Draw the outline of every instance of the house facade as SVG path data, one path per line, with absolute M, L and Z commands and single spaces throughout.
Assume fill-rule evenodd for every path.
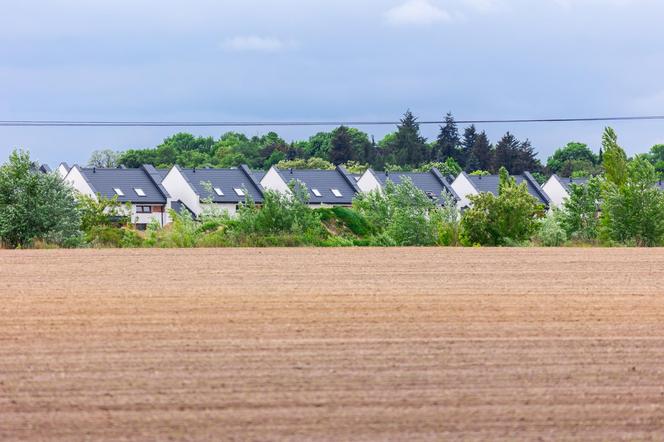
M 459 198 L 459 207 L 464 208 L 470 207 L 471 203 L 469 197 L 473 195 L 477 195 L 481 193 L 488 192 L 498 195 L 498 191 L 500 179 L 498 175 L 490 175 L 486 176 L 472 175 L 463 172 L 453 181 L 452 186 Z M 524 174 L 512 176 L 518 184 L 525 183 L 529 194 L 547 207 L 551 204 L 549 197 L 536 180 L 530 173 L 524 171 Z
M 330 206 L 351 206 L 355 196 L 361 191 L 354 177 L 348 173 L 343 166 L 337 166 L 335 170 L 295 169 L 281 170 L 274 165 L 263 177 L 260 183 L 264 189 L 268 189 L 287 194 L 291 192 L 289 185 L 292 181 L 299 182 L 305 185 L 309 194 L 309 206 L 313 207 Z
M 554 174 L 549 179 L 542 187 L 545 192 L 550 198 L 552 207 L 561 207 L 570 195 L 571 184 L 584 185 L 588 182 L 588 178 L 561 178 Z
M 171 222 L 167 211 L 171 206 L 172 200 L 169 194 L 161 184 L 161 175 L 153 166 L 147 165 L 134 169 L 126 169 L 84 168 L 74 165 L 63 179 L 72 185 L 75 190 L 82 194 L 96 199 L 100 196 L 107 198 L 117 197 L 118 202 L 130 205 L 130 212 L 126 214 L 130 216 L 132 222 L 139 229 L 145 229 L 147 225 L 155 220 L 162 226 Z
M 230 169 L 214 169 L 210 168 L 196 169 L 185 169 L 175 165 L 166 175 L 163 179 L 162 184 L 174 201 L 178 201 L 186 207 L 196 217 L 200 216 L 207 208 L 213 208 L 225 211 L 231 216 L 235 215 L 240 204 L 244 203 L 249 196 L 257 204 L 263 203 L 263 190 L 254 173 L 245 165 Z
M 428 172 L 377 172 L 369 169 L 358 179 L 357 184 L 362 192 L 370 192 L 376 190 L 382 190 L 388 181 L 398 185 L 406 179 L 410 179 L 414 185 L 438 203 L 442 203 L 441 195 L 446 192 L 451 195 L 458 203 L 459 197 L 451 185 L 450 181 L 437 169 L 433 168 Z

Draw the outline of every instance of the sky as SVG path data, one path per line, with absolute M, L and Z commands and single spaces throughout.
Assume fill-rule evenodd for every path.
M 23 0 L 4 3 L 0 17 L 0 120 L 195 121 L 396 121 L 408 108 L 422 120 L 441 120 L 449 110 L 460 120 L 486 119 L 664 115 L 664 2 L 657 0 L 192 0 Z M 85 163 L 93 150 L 108 148 L 116 150 L 153 147 L 180 128 L 0 128 L 0 163 L 17 147 L 29 149 L 34 159 L 54 165 L 60 162 Z M 557 148 L 571 141 L 585 142 L 598 151 L 604 123 L 478 125 L 495 142 L 508 130 L 521 139 L 530 139 L 544 161 Z M 664 143 L 664 121 L 611 123 L 629 154 L 647 151 L 653 144 Z M 286 140 L 305 139 L 326 127 L 275 128 Z M 189 128 L 181 130 L 200 135 L 219 137 L 227 128 Z M 378 139 L 395 128 L 388 126 L 361 127 Z M 438 126 L 426 126 L 421 129 L 429 139 L 435 138 Z M 243 128 L 248 135 L 265 133 L 270 128 Z

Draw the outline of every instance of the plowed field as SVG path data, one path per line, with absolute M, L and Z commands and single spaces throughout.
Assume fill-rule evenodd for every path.
M 0 251 L 0 440 L 316 440 L 569 439 L 664 439 L 664 250 L 541 249 L 222 249 L 218 250 L 134 250 Z

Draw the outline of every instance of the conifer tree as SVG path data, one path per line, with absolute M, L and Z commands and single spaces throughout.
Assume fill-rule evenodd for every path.
M 448 113 L 445 118 L 445 125 L 440 127 L 440 132 L 437 139 L 434 151 L 433 160 L 441 162 L 446 160 L 448 158 L 452 158 L 462 165 L 463 164 L 459 149 L 461 142 L 457 126 L 455 121 L 451 113 Z

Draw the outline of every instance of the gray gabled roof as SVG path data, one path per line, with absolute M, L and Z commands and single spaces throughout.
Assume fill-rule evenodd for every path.
M 440 197 L 444 191 L 453 196 L 455 200 L 459 200 L 458 196 L 451 186 L 449 182 L 438 170 L 434 168 L 428 172 L 373 172 L 374 176 L 380 181 L 383 186 L 389 181 L 399 185 L 405 178 L 409 178 L 417 188 L 421 190 L 434 199 L 440 202 Z
M 570 187 L 572 184 L 583 185 L 587 184 L 589 178 L 585 177 L 581 178 L 562 178 L 556 175 L 554 175 L 556 178 L 568 193 L 569 193 L 571 189 Z
M 498 175 L 481 176 L 469 175 L 464 172 L 461 172 L 466 176 L 479 193 L 489 192 L 497 196 L 500 179 Z M 541 187 L 530 173 L 526 172 L 522 175 L 513 175 L 512 177 L 516 179 L 517 184 L 525 183 L 529 194 L 539 200 L 542 204 L 549 205 L 550 203 L 550 199 L 542 189 Z
M 308 189 L 310 198 L 308 202 L 312 204 L 347 205 L 351 205 L 356 194 L 360 192 L 353 177 L 340 165 L 334 170 L 302 169 L 287 169 L 283 170 L 275 168 L 282 178 L 288 184 L 294 180 L 302 182 Z M 335 196 L 331 189 L 336 189 L 341 193 L 340 197 Z M 321 197 L 315 196 L 314 189 L 321 193 Z
M 247 166 L 244 165 L 238 168 L 222 169 L 202 168 L 204 169 L 179 169 L 182 174 L 202 200 L 210 198 L 214 203 L 237 203 L 245 201 L 245 196 L 241 196 L 236 193 L 234 189 L 241 189 L 248 192 L 256 203 L 261 203 L 263 200 L 263 190 L 261 186 Z M 209 192 L 204 183 L 210 183 L 212 188 L 212 194 Z M 224 195 L 219 195 L 213 190 L 218 187 Z
M 142 203 L 165 204 L 170 197 L 168 193 L 161 185 L 161 181 L 157 172 L 152 166 L 146 165 L 142 167 L 134 169 L 114 169 L 98 168 L 79 168 L 84 178 L 90 186 L 93 192 L 107 198 L 112 198 L 117 195 L 114 189 L 118 188 L 124 193 L 123 197 L 118 195 L 118 201 L 138 204 Z M 144 198 L 138 195 L 135 189 L 142 189 L 145 194 Z

